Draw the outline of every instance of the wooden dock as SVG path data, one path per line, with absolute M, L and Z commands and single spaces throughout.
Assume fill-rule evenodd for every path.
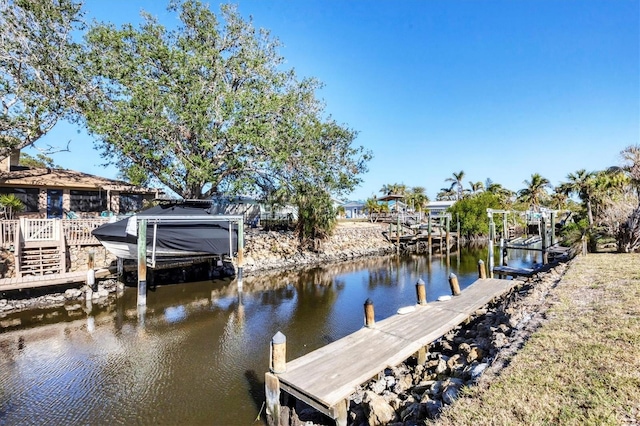
M 33 288 L 60 285 L 85 283 L 87 278 L 87 271 L 81 271 L 58 274 L 38 275 L 33 275 L 18 277 L 0 279 L 0 291 L 7 291 Z M 103 278 L 110 275 L 114 272 L 104 268 L 95 270 L 95 278 Z
M 343 338 L 285 364 L 285 371 L 279 374 L 271 372 L 266 373 L 265 380 L 267 399 L 267 411 L 274 425 L 279 423 L 279 394 L 283 391 L 306 403 L 335 420 L 337 425 L 346 425 L 347 419 L 348 399 L 358 386 L 371 379 L 388 367 L 396 366 L 413 355 L 417 355 L 419 359 L 426 357 L 426 347 L 433 342 L 469 318 L 473 313 L 518 284 L 516 280 L 479 279 L 460 294 L 448 300 L 419 305 L 411 312 L 402 315 L 398 314 L 375 323 L 372 327 L 365 327 Z

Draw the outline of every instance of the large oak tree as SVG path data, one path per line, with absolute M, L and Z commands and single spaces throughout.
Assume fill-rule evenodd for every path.
M 120 28 L 102 24 L 91 27 L 87 36 L 93 72 L 103 91 L 86 111 L 87 128 L 98 138 L 105 158 L 115 165 L 134 183 L 160 182 L 184 198 L 206 198 L 216 193 L 257 195 L 286 194 L 292 200 L 301 200 L 299 192 L 306 188 L 337 194 L 352 190 L 360 181 L 370 154 L 361 147 L 352 146 L 356 133 L 325 115 L 323 103 L 314 94 L 322 86 L 314 79 L 298 79 L 293 70 L 284 69 L 282 57 L 278 55 L 279 42 L 265 30 L 254 28 L 251 20 L 244 20 L 233 6 L 223 5 L 218 16 L 197 0 L 171 3 L 169 10 L 178 14 L 181 25 L 175 30 L 167 29 L 146 13 L 139 29 L 129 24 Z
M 72 0 L 0 0 L 0 89 L 0 158 L 5 158 L 11 151 L 30 146 L 49 131 L 62 118 L 70 119 L 77 110 L 77 105 L 90 91 L 89 80 L 85 78 L 81 45 L 73 41 L 73 32 L 82 28 L 80 4 Z

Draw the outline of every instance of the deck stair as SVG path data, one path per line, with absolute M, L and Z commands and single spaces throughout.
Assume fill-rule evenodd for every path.
M 16 232 L 15 243 L 15 270 L 17 278 L 31 275 L 40 276 L 55 274 L 62 274 L 66 272 L 66 246 L 62 229 L 62 223 L 58 221 L 21 220 L 20 225 Z

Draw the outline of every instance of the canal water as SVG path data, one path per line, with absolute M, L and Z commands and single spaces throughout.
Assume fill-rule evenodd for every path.
M 270 339 L 279 330 L 287 337 L 287 359 L 293 359 L 355 331 L 363 326 L 363 304 L 368 297 L 374 302 L 376 321 L 391 316 L 401 307 L 416 304 L 415 283 L 421 278 L 425 283 L 429 302 L 450 293 L 447 276 L 452 272 L 457 274 L 462 290 L 477 279 L 477 260 L 486 258 L 486 249 L 463 249 L 460 257 L 453 253 L 449 258 L 423 255 L 408 255 L 370 258 L 296 272 L 283 272 L 245 278 L 241 292 L 233 279 L 156 286 L 148 295 L 146 313 L 136 309 L 136 288 L 126 288 L 116 301 L 103 307 L 71 304 L 61 308 L 23 312 L 0 319 L 0 425 L 119 424 L 181 424 L 246 425 L 255 424 L 264 400 L 263 379 L 268 368 Z M 529 266 L 536 260 L 529 252 L 512 252 L 510 266 Z

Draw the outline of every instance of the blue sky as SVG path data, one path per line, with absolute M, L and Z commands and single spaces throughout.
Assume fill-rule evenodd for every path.
M 490 179 L 510 189 L 519 191 L 532 173 L 539 173 L 556 185 L 577 169 L 600 170 L 619 163 L 619 152 L 627 146 L 640 143 L 640 0 L 567 1 L 383 0 L 241 0 L 236 4 L 244 16 L 252 15 L 255 26 L 269 29 L 284 45 L 280 52 L 299 77 L 315 77 L 326 85 L 317 95 L 326 102 L 326 112 L 338 121 L 360 132 L 355 142 L 374 152 L 364 182 L 348 198 L 364 199 L 378 193 L 383 184 L 394 183 L 425 187 L 432 199 L 454 172 L 465 171 L 465 184 Z M 72 125 L 60 125 L 37 146 L 64 145 L 69 140 L 71 152 L 54 154 L 54 161 L 61 166 L 114 178 L 117 169 L 104 167 L 90 137 Z M 163 1 L 85 0 L 87 17 L 116 24 L 140 22 L 140 10 L 148 11 L 169 27 L 178 21 Z M 213 11 L 219 11 L 219 2 L 208 2 Z

